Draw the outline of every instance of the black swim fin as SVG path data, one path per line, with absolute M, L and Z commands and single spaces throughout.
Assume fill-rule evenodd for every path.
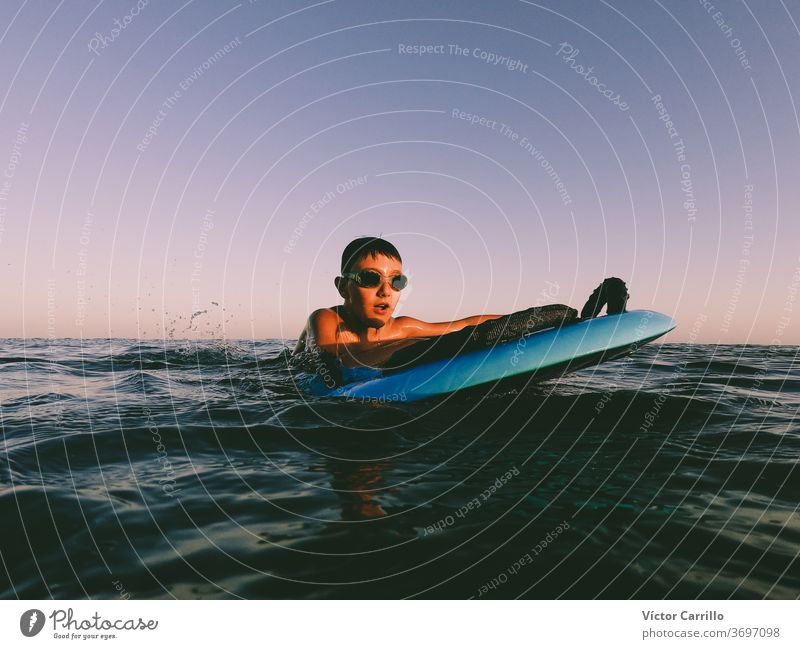
M 603 307 L 607 305 L 606 311 L 608 316 L 625 312 L 629 295 L 624 281 L 615 277 L 611 277 L 605 279 L 594 291 L 589 298 L 581 311 L 581 319 L 590 319 L 597 316 Z

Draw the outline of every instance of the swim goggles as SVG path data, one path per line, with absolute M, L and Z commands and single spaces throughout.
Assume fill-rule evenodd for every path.
M 374 288 L 380 285 L 384 277 L 390 280 L 390 285 L 394 290 L 399 291 L 407 286 L 408 280 L 406 276 L 401 274 L 389 276 L 385 276 L 375 271 L 367 270 L 356 272 L 347 272 L 342 274 L 343 277 L 354 280 L 360 286 L 364 288 Z

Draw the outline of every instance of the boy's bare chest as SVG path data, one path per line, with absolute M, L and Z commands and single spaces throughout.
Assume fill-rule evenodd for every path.
M 351 330 L 345 326 L 341 325 L 337 329 L 337 339 L 342 343 L 347 343 L 370 342 L 379 343 L 402 339 L 404 337 L 400 331 L 389 331 L 382 328 L 377 333 L 370 331 L 369 335 L 365 338 L 364 333 L 360 334 Z
M 369 342 L 379 344 L 391 341 L 399 340 L 405 338 L 400 328 L 387 326 L 376 331 L 371 329 L 366 337 L 363 332 L 356 332 L 349 328 L 344 322 L 340 320 L 336 332 L 337 340 L 341 343 L 349 344 L 350 343 Z

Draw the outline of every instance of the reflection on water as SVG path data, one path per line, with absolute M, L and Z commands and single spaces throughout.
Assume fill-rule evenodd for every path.
M 363 520 L 386 516 L 385 510 L 381 507 L 379 499 L 376 495 L 384 485 L 383 471 L 387 469 L 389 463 L 365 464 L 356 467 L 351 463 L 332 460 L 327 463 L 327 469 L 332 477 L 331 486 L 336 492 L 341 502 L 341 518 L 346 521 Z

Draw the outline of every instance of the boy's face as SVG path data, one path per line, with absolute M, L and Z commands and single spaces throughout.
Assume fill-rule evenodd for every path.
M 382 255 L 364 257 L 354 263 L 349 272 L 356 273 L 363 270 L 372 270 L 382 275 L 382 281 L 377 287 L 367 288 L 362 287 L 351 279 L 337 278 L 338 282 L 337 287 L 345 302 L 345 306 L 352 315 L 366 327 L 380 328 L 386 325 L 389 321 L 400 297 L 400 292 L 392 288 L 390 284 L 390 278 L 394 275 L 402 274 L 402 265 L 400 261 Z

